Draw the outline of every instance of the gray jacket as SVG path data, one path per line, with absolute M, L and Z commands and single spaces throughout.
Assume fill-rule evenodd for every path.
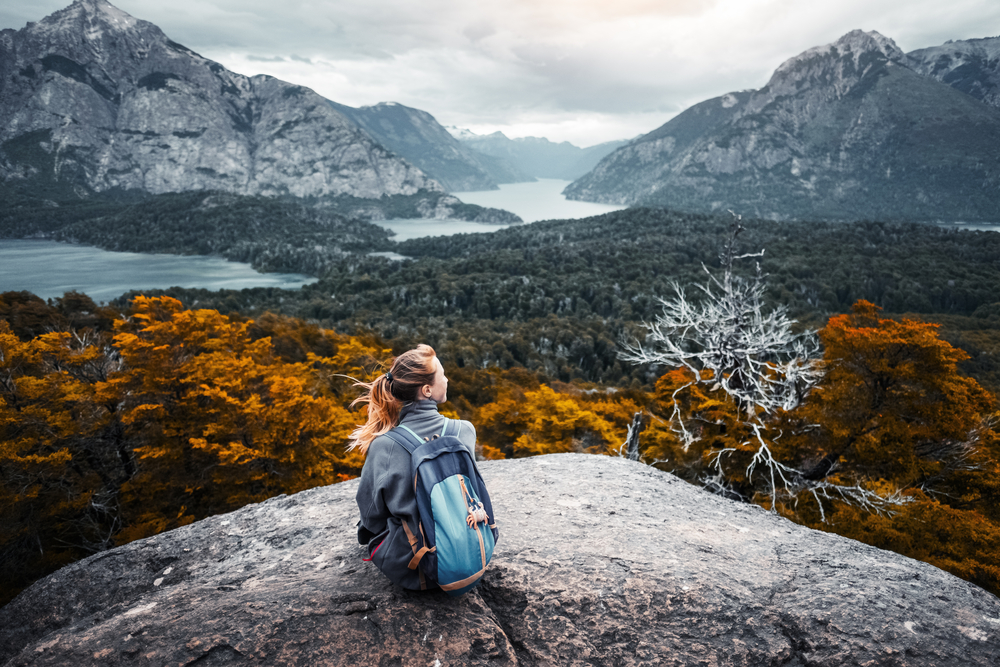
M 407 589 L 420 590 L 426 587 L 421 573 L 417 570 L 409 570 L 408 565 L 414 554 L 404 523 L 414 535 L 419 534 L 417 505 L 411 475 L 411 458 L 409 453 L 386 434 L 375 438 L 368 447 L 356 498 L 360 512 L 359 543 L 368 545 L 368 555 L 384 574 L 396 583 Z M 399 420 L 423 439 L 440 433 L 445 419 L 437 412 L 437 404 L 431 400 L 422 400 L 405 405 Z M 476 431 L 469 421 L 454 421 L 448 424 L 448 435 L 457 435 L 467 447 L 475 460 Z

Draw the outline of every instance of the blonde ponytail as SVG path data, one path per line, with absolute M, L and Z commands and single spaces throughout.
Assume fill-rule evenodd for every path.
M 369 382 L 356 382 L 354 386 L 362 388 L 365 392 L 351 403 L 351 407 L 360 403 L 368 403 L 368 412 L 366 424 L 357 427 L 350 437 L 351 441 L 347 450 L 359 449 L 364 455 L 373 440 L 396 426 L 403 404 L 416 400 L 419 389 L 424 385 L 433 384 L 436 371 L 434 363 L 435 352 L 429 345 L 421 344 L 414 349 L 404 353 L 394 359 L 388 372 Z

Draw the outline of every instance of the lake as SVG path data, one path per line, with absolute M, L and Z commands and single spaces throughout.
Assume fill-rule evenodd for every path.
M 86 293 L 96 301 L 108 301 L 132 289 L 151 289 L 173 287 L 201 288 L 213 290 L 258 287 L 298 288 L 316 279 L 298 274 L 260 274 L 247 265 L 215 257 L 111 252 L 91 247 L 39 240 L 0 240 L 0 291 L 30 291 L 43 298 L 57 297 L 72 290 Z M 464 202 L 508 210 L 517 214 L 527 223 L 549 219 L 573 219 L 608 213 L 625 207 L 565 200 L 560 192 L 570 181 L 540 178 L 537 182 L 501 185 L 499 190 L 455 193 Z M 394 239 L 400 241 L 426 236 L 492 232 L 509 226 L 445 220 L 390 220 L 377 223 L 396 232 Z M 968 224 L 958 224 L 961 228 L 1000 231 L 999 226 Z M 403 259 L 398 253 L 372 253 L 395 259 Z
M 316 281 L 312 277 L 296 274 L 258 273 L 247 264 L 231 262 L 219 257 L 112 252 L 92 247 L 51 241 L 0 239 L 0 291 L 29 291 L 43 298 L 61 297 L 64 293 L 73 290 L 87 294 L 97 302 L 108 301 L 132 289 L 148 289 L 178 287 L 216 289 L 240 289 L 252 287 L 275 287 L 292 289 Z
M 29 291 L 43 298 L 59 297 L 71 290 L 85 293 L 98 302 L 111 300 L 130 290 L 152 289 L 172 287 L 201 288 L 213 290 L 270 287 L 295 289 L 316 279 L 298 274 L 257 273 L 247 264 L 231 262 L 219 257 L 112 252 L 92 247 L 40 240 L 18 240 L 0 239 L 0 291 Z M 569 181 L 551 179 L 542 179 L 533 183 L 502 185 L 498 191 L 454 193 L 464 202 L 504 209 L 515 213 L 527 222 L 556 218 L 580 218 L 617 210 L 624 207 L 568 201 L 560 194 Z M 396 232 L 394 239 L 399 241 L 426 236 L 492 232 L 509 226 L 445 220 L 391 220 L 377 223 Z M 395 253 L 372 253 L 398 259 L 403 258 Z
M 540 179 L 536 182 L 499 185 L 500 190 L 488 191 L 457 192 L 452 193 L 464 202 L 492 208 L 500 208 L 516 214 L 526 223 L 552 219 L 575 219 L 598 215 L 622 209 L 627 207 L 566 200 L 560 193 L 571 181 L 555 179 Z M 496 231 L 510 225 L 477 223 L 463 221 L 397 219 L 375 222 L 395 232 L 394 240 L 401 241 L 427 236 L 451 235 L 461 233 L 484 233 Z

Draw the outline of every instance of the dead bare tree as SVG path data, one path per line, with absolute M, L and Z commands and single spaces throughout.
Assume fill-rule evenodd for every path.
M 760 258 L 764 251 L 746 254 L 737 253 L 737 238 L 745 229 L 739 216 L 734 214 L 729 234 L 721 252 L 721 273 L 714 273 L 703 265 L 707 280 L 695 286 L 699 299 L 689 297 L 682 285 L 673 284 L 674 297 L 660 300 L 662 312 L 653 322 L 643 323 L 647 331 L 645 341 L 624 342 L 622 357 L 633 362 L 689 371 L 691 380 L 673 391 L 672 414 L 666 419 L 686 452 L 701 436 L 683 413 L 679 395 L 694 385 L 703 385 L 711 391 L 721 390 L 736 406 L 749 436 L 740 446 L 753 452 L 743 472 L 750 481 L 755 474 L 765 474 L 772 503 L 779 492 L 794 497 L 806 491 L 818 498 L 835 496 L 876 511 L 899 498 L 883 498 L 859 486 L 843 487 L 806 479 L 800 471 L 776 459 L 772 445 L 781 435 L 774 425 L 775 416 L 798 406 L 823 375 L 820 365 L 820 342 L 814 330 L 795 332 L 795 320 L 790 318 L 784 305 L 768 310 L 764 303 L 766 277 L 757 261 L 751 278 L 734 273 L 734 265 L 741 260 Z M 712 470 L 699 481 L 708 488 L 727 496 L 741 495 L 733 489 L 723 463 L 737 449 L 723 448 L 712 452 Z

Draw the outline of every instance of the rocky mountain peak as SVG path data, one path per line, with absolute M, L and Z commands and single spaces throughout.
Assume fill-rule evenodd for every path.
M 104 26 L 114 30 L 126 30 L 134 28 L 140 21 L 105 0 L 76 0 L 71 5 L 50 15 L 35 25 L 50 27 L 56 29 L 65 29 L 81 22 L 95 27 Z
M 876 32 L 854 30 L 833 43 L 810 49 L 784 62 L 761 90 L 712 99 L 691 107 L 661 127 L 617 150 L 563 192 L 568 198 L 607 203 L 657 205 L 692 211 L 730 209 L 776 219 L 996 220 L 1000 114 L 977 99 L 1000 107 L 1000 59 L 990 58 L 986 45 L 957 43 L 935 48 L 935 52 L 903 54 L 893 41 Z
M 116 44 L 124 37 L 129 42 L 136 41 L 141 44 L 149 40 L 165 39 L 164 35 L 155 25 L 135 18 L 104 0 L 76 0 L 73 4 L 46 17 L 35 23 L 29 23 L 23 31 L 28 38 L 38 42 L 65 44 L 69 41 L 88 48 L 99 54 L 110 42 Z
M 879 52 L 888 59 L 899 62 L 905 60 L 905 55 L 898 47 L 893 40 L 875 31 L 867 31 L 856 29 L 844 35 L 832 45 L 842 52 L 849 52 L 853 54 L 856 65 L 861 55 L 871 52 Z
M 920 49 L 907 54 L 907 63 L 915 71 L 938 80 L 959 90 L 989 105 L 1000 108 L 1000 36 L 976 39 L 951 41 L 939 46 Z
M 220 190 L 234 193 L 312 197 L 347 195 L 365 198 L 441 190 L 441 185 L 376 143 L 314 91 L 265 76 L 245 78 L 171 40 L 155 25 L 135 18 L 104 0 L 77 0 L 72 5 L 18 31 L 4 30 L 0 41 L 0 182 L 12 181 L 23 187 L 53 187 L 78 194 L 118 189 L 157 193 L 193 190 Z
M 811 48 L 781 64 L 774 72 L 766 88 L 788 94 L 790 87 L 794 92 L 813 85 L 825 87 L 832 85 L 841 95 L 858 81 L 868 75 L 877 73 L 889 62 L 905 64 L 906 57 L 893 40 L 875 31 L 866 32 L 858 29 L 846 34 L 833 43 Z

